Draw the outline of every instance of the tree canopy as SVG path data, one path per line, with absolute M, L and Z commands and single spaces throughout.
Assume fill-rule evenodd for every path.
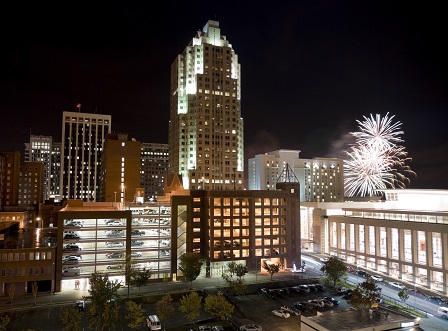
M 331 256 L 326 263 L 322 266 L 321 270 L 324 274 L 326 279 L 331 283 L 332 283 L 333 287 L 336 287 L 337 283 L 338 283 L 343 280 L 343 279 L 347 274 L 347 268 L 346 264 L 337 257 L 333 256 Z
M 188 252 L 180 256 L 179 269 L 183 274 L 185 280 L 190 282 L 192 287 L 192 282 L 199 276 L 203 263 L 201 260 L 201 256 L 199 254 Z

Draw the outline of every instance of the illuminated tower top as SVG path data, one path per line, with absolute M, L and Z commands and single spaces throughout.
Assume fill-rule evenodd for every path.
M 182 53 L 177 56 L 171 67 L 171 94 L 169 132 L 169 172 L 173 174 L 181 174 L 184 188 L 189 189 L 244 189 L 244 156 L 243 123 L 240 106 L 241 96 L 241 70 L 238 57 L 226 37 L 222 35 L 219 26 L 219 22 L 210 20 L 196 35 Z

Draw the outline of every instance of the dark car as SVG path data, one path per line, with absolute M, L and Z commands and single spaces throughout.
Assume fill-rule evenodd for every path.
M 337 288 L 337 294 L 339 295 L 343 295 L 347 293 L 350 289 L 346 287 L 341 287 Z
M 107 234 L 106 232 L 107 237 L 119 237 L 124 236 L 124 232 L 121 230 L 110 230 L 112 231 L 107 231 Z
M 133 229 L 132 231 L 131 229 L 131 236 L 140 236 L 145 235 L 145 231 L 142 231 L 137 229 Z
M 350 299 L 353 293 L 353 291 L 354 290 L 350 289 L 344 294 L 343 298 L 346 299 Z
M 82 247 L 80 245 L 76 244 L 68 244 L 64 246 L 63 251 L 81 251 L 82 249 Z
M 141 241 L 137 241 L 135 240 L 131 242 L 131 246 L 143 246 L 144 244 L 145 243 Z
M 366 272 L 362 270 L 358 270 L 357 275 L 361 277 L 365 277 L 365 278 L 369 277 L 369 274 Z
M 332 305 L 339 305 L 340 303 L 340 301 L 332 297 L 324 297 L 324 299 L 330 301 L 332 303 L 334 304 Z
M 428 295 L 427 300 L 440 305 L 448 303 L 447 302 L 447 301 L 441 297 L 439 296 L 429 296 Z
M 78 234 L 71 232 L 66 233 L 64 235 L 64 239 L 80 239 L 80 236 Z
M 122 253 L 114 252 L 115 253 L 110 253 L 106 254 L 107 258 L 122 258 L 123 256 L 123 254 Z
M 77 309 L 81 312 L 84 312 L 85 308 L 85 301 L 83 300 L 78 300 L 80 301 L 76 301 L 75 305 Z

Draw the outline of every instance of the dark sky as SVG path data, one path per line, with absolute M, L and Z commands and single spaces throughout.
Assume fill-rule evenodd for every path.
M 301 150 L 301 158 L 326 157 L 344 157 L 343 151 L 349 148 L 346 138 L 349 132 L 358 130 L 356 121 L 374 114 L 394 116 L 394 122 L 401 122 L 403 145 L 412 161 L 409 165 L 418 175 L 411 179 L 411 188 L 448 189 L 448 70 L 446 45 L 447 23 L 442 2 L 374 1 L 219 1 L 162 2 L 141 1 L 134 4 L 112 1 L 103 6 L 73 2 L 51 7 L 42 2 L 4 7 L 1 11 L 0 111 L 3 115 L 0 133 L 0 151 L 22 149 L 30 134 L 53 136 L 56 141 L 60 141 L 62 111 L 77 111 L 76 104 L 82 103 L 82 112 L 112 114 L 112 131 L 125 132 L 143 142 L 168 143 L 170 65 L 209 19 L 220 21 L 221 32 L 232 44 L 242 68 L 242 116 L 245 122 L 245 158 L 281 148 Z

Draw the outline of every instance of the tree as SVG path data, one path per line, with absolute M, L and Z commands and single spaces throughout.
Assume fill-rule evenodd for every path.
M 72 307 L 66 307 L 62 309 L 62 311 L 60 319 L 63 325 L 63 331 L 79 331 L 83 329 L 82 322 L 83 313 L 76 307 L 74 306 L 70 306 Z
M 144 321 L 145 319 L 145 310 L 142 306 L 141 304 L 137 304 L 137 303 L 131 300 L 127 300 L 126 303 L 127 308 L 128 312 L 125 318 L 129 321 L 128 326 L 128 327 L 132 329 L 138 329 Z
M 152 275 L 152 272 L 148 269 L 144 268 L 143 270 L 134 269 L 132 273 L 131 274 L 131 281 L 133 285 L 137 286 L 139 290 L 139 295 L 141 287 L 148 284 L 150 279 Z
M 398 295 L 398 296 L 402 301 L 404 303 L 409 299 L 409 295 L 407 289 L 403 289 L 399 291 L 397 295 Z M 416 295 L 415 293 L 414 295 Z
M 116 301 L 119 300 L 118 291 L 121 286 L 120 282 L 118 280 L 112 281 L 109 280 L 108 274 L 94 273 L 89 277 L 90 286 L 89 293 L 90 295 L 85 297 L 86 300 L 90 300 L 91 304 L 88 313 L 89 326 L 94 329 L 99 329 L 110 328 L 114 329 L 120 319 L 119 308 Z
M 9 324 L 11 319 L 10 318 L 8 315 L 3 315 L 5 316 L 0 316 L 0 331 L 7 331 L 8 329 L 8 324 Z
M 232 261 L 227 265 L 227 269 L 222 274 L 222 278 L 226 281 L 228 286 L 233 293 L 238 294 L 242 294 L 246 291 L 246 287 L 243 282 L 243 277 L 248 271 L 247 267 L 243 264 L 239 264 Z
M 156 312 L 160 320 L 163 322 L 168 320 L 174 312 L 174 308 L 172 304 L 173 298 L 168 294 L 164 296 L 156 303 Z
M 183 274 L 186 280 L 190 282 L 191 287 L 192 289 L 192 283 L 200 274 L 203 263 L 201 260 L 201 256 L 196 253 L 188 252 L 180 256 L 179 269 Z
M 32 293 L 34 297 L 34 305 L 36 305 L 36 299 L 38 291 L 38 286 L 36 281 L 32 282 Z
M 381 296 L 380 291 L 381 293 L 381 288 L 377 286 L 375 281 L 371 279 L 367 279 L 367 280 L 361 283 L 355 288 L 351 297 L 347 302 L 352 305 L 356 309 L 363 310 L 373 308 L 378 308 L 378 301 Z
M 347 273 L 347 268 L 344 262 L 342 261 L 338 258 L 334 256 L 331 256 L 326 263 L 322 266 L 321 270 L 324 274 L 326 279 L 331 283 L 332 283 L 333 287 L 336 287 L 337 283 L 341 282 L 346 275 Z
M 129 299 L 130 292 L 130 288 L 131 278 L 134 271 L 133 262 L 131 255 L 130 254 L 126 256 L 124 265 L 125 281 L 127 285 L 127 296 Z
M 188 295 L 183 295 L 181 299 L 180 300 L 179 309 L 183 314 L 184 312 L 185 317 L 192 322 L 194 322 L 199 316 L 199 314 L 201 306 L 201 298 L 197 292 L 192 292 Z
M 15 295 L 15 285 L 16 284 L 12 283 L 9 288 L 8 293 L 10 301 L 10 302 L 11 308 L 13 304 L 13 300 Z
M 164 273 L 163 276 L 163 281 L 165 285 L 165 287 L 166 287 L 168 283 L 170 280 L 168 273 Z M 165 288 L 165 292 L 167 292 L 167 289 Z
M 265 261 L 264 260 L 263 268 L 269 273 L 271 277 L 271 282 L 273 279 L 273 274 L 279 272 L 280 268 L 281 267 L 279 263 L 268 263 Z
M 233 314 L 235 308 L 233 304 L 229 303 L 221 291 L 216 294 L 208 295 L 205 300 L 205 310 L 214 316 L 219 320 L 227 320 L 231 318 Z

